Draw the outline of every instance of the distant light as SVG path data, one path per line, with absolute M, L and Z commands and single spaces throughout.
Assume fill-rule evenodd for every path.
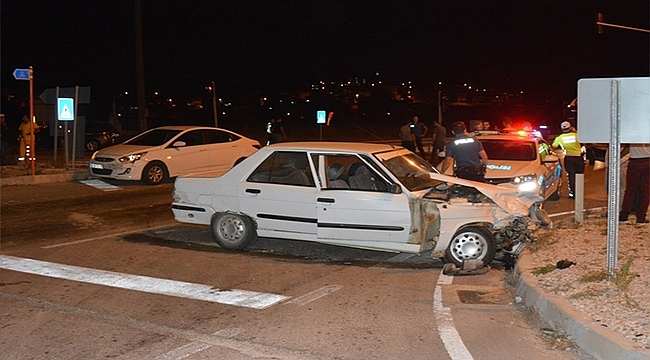
M 375 75 L 378 76 L 379 76 L 379 72 L 376 72 Z

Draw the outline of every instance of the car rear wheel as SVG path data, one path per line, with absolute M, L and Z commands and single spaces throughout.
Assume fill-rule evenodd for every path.
M 230 250 L 240 250 L 247 247 L 257 239 L 257 234 L 253 222 L 249 217 L 232 213 L 222 213 L 213 217 L 211 223 L 211 231 L 213 239 L 218 243 L 220 247 Z
M 167 177 L 167 170 L 164 164 L 160 162 L 155 161 L 146 165 L 143 170 L 142 179 L 146 184 L 151 185 L 157 185 L 163 182 Z
M 481 260 L 485 266 L 492 261 L 496 252 L 496 245 L 493 237 L 487 229 L 479 226 L 470 226 L 457 231 L 454 235 L 445 253 L 445 260 L 459 267 L 461 267 L 464 260 Z

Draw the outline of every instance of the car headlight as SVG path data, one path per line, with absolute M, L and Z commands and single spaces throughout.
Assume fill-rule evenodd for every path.
M 147 153 L 148 152 L 143 152 L 141 153 L 132 154 L 125 156 L 121 157 L 117 160 L 120 162 L 129 162 L 133 163 L 145 156 Z
M 530 191 L 534 190 L 537 186 L 537 178 L 536 174 L 531 174 L 527 175 L 519 176 L 513 178 L 512 183 L 519 186 L 517 187 L 522 191 Z

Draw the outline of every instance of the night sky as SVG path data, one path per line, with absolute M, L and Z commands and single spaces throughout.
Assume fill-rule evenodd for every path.
M 649 5 L 647 0 L 534 1 L 530 0 L 396 1 L 164 1 L 142 0 L 146 89 L 174 96 L 188 96 L 215 80 L 220 97 L 247 93 L 301 90 L 318 81 L 342 81 L 352 77 L 373 78 L 378 71 L 382 79 L 394 81 L 413 81 L 416 86 L 439 82 L 465 82 L 481 86 L 515 86 L 540 96 L 572 97 L 579 77 L 648 76 L 650 35 L 641 32 L 606 28 L 604 34 L 597 35 L 595 20 L 598 12 L 604 13 L 606 22 L 645 29 L 649 27 Z M 58 86 L 92 86 L 94 101 L 123 90 L 135 91 L 134 1 L 8 0 L 1 3 L 2 88 L 17 88 L 11 72 L 16 68 L 34 67 L 36 94 L 47 88 Z

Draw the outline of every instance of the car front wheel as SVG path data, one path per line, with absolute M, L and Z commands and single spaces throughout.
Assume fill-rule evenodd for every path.
M 462 267 L 463 260 L 481 260 L 485 266 L 492 261 L 496 252 L 496 245 L 493 237 L 487 229 L 479 226 L 469 226 L 458 231 L 453 237 L 445 253 L 445 261 L 453 263 L 458 267 Z
M 230 250 L 240 250 L 247 247 L 257 239 L 257 234 L 252 220 L 247 216 L 231 213 L 224 213 L 214 216 L 211 222 L 211 231 L 213 239 L 218 243 L 220 247 Z
M 100 147 L 100 146 L 99 142 L 95 140 L 91 140 L 86 143 L 86 148 L 87 150 L 92 152 L 97 151 Z
M 167 170 L 164 164 L 160 162 L 155 161 L 146 165 L 143 170 L 142 179 L 146 184 L 151 185 L 157 185 L 163 182 L 167 177 Z

